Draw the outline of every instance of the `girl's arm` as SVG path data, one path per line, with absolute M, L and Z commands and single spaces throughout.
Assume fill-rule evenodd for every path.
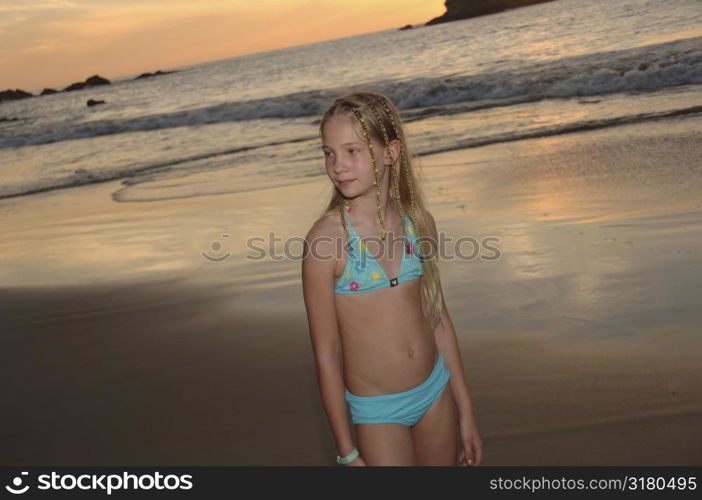
M 334 271 L 335 261 L 333 251 L 334 246 L 330 232 L 325 226 L 329 223 L 323 218 L 316 222 L 310 230 L 305 239 L 302 267 L 302 279 L 304 299 L 308 316 L 309 330 L 315 360 L 316 372 L 322 403 L 332 430 L 340 457 L 348 455 L 354 448 L 344 394 L 345 385 L 343 380 L 341 343 L 338 330 L 333 291 L 334 285 Z
M 482 447 L 465 376 L 456 332 L 444 300 L 443 291 L 441 291 L 441 299 L 442 305 L 441 320 L 434 330 L 434 336 L 437 347 L 444 357 L 447 367 L 451 373 L 450 386 L 458 409 L 460 430 L 464 449 L 461 455 L 461 459 L 466 461 L 466 465 L 479 465 L 482 459 Z M 431 235 L 438 243 L 436 224 L 432 215 L 427 211 Z
M 435 340 L 438 348 L 443 355 L 448 368 L 451 373 L 451 385 L 459 415 L 470 415 L 473 410 L 466 381 L 456 333 L 451 319 L 445 305 L 442 291 L 442 322 L 435 328 L 434 333 Z

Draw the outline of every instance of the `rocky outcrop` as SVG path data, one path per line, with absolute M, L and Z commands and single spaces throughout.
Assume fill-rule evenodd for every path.
M 411 29 L 414 27 L 410 24 L 408 24 L 400 28 L 398 29 L 400 30 L 406 30 Z
M 427 22 L 426 25 L 430 25 L 496 13 L 509 9 L 523 7 L 535 4 L 547 2 L 552 0 L 445 0 L 446 13 Z
M 86 88 L 104 85 L 111 85 L 110 81 L 98 75 L 94 75 L 82 82 L 74 83 L 62 90 L 62 92 L 80 90 Z M 13 90 L 9 89 L 0 92 L 0 102 L 7 100 L 14 100 L 27 98 L 33 96 L 32 94 L 19 89 Z M 53 94 L 59 92 L 53 89 L 45 88 L 40 94 L 41 96 Z
M 13 90 L 9 89 L 4 91 L 0 91 L 0 101 L 11 100 L 15 100 L 28 98 L 33 96 L 32 94 L 27 92 L 20 89 Z
M 176 72 L 174 71 L 164 71 L 158 70 L 154 73 L 143 73 L 135 78 L 134 79 L 136 80 L 146 78 L 174 73 Z
M 109 85 L 111 82 L 108 80 L 99 76 L 100 75 L 95 75 L 90 77 L 85 81 L 86 85 L 90 87 L 94 86 L 105 85 Z
M 83 88 L 85 87 L 85 82 L 78 82 L 70 85 L 61 91 L 65 92 L 67 92 L 84 89 Z
M 89 87 L 104 85 L 109 85 L 110 81 L 97 75 L 95 75 L 90 77 L 83 82 L 74 83 L 63 89 L 64 92 L 71 91 L 80 90 Z

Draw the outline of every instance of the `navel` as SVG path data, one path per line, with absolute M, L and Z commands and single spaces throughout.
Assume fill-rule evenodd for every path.
M 408 353 L 409 357 L 413 357 L 414 353 L 414 350 L 413 349 L 409 349 Z

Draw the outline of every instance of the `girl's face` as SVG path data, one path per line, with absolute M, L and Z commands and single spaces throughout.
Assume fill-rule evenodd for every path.
M 347 197 L 354 197 L 374 188 L 373 183 L 375 179 L 372 163 L 366 140 L 357 130 L 349 116 L 336 116 L 329 120 L 322 129 L 322 148 L 324 152 L 326 172 L 333 184 Z M 384 146 L 372 140 L 378 171 L 379 181 L 383 172 L 383 160 Z

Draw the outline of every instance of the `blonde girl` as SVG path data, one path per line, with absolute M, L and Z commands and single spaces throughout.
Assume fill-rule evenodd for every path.
M 313 224 L 306 237 L 302 270 L 303 290 L 321 399 L 337 445 L 337 462 L 349 466 L 380 466 L 479 465 L 483 451 L 463 370 L 456 334 L 443 299 L 436 254 L 438 237 L 434 218 L 426 209 L 412 164 L 400 117 L 394 104 L 384 95 L 364 91 L 337 99 L 321 118 L 320 130 L 326 172 L 335 190 L 323 215 Z M 354 423 L 357 447 L 353 439 L 350 423 Z M 457 433 L 462 447 L 458 454 Z

